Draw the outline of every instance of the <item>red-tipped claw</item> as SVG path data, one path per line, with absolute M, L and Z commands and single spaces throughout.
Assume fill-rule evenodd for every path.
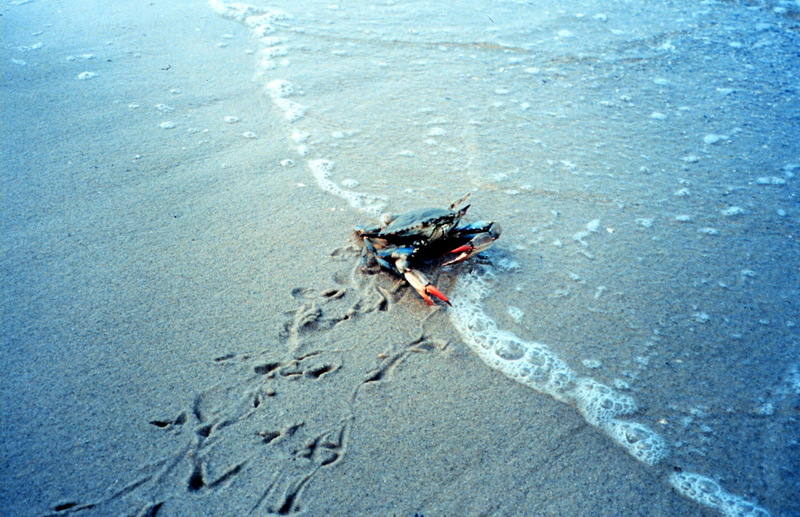
M 445 303 L 451 306 L 452 305 L 446 296 L 427 279 L 421 272 L 414 270 L 409 270 L 404 273 L 405 278 L 426 302 L 429 305 L 434 305 L 435 303 L 432 296 Z
M 491 246 L 501 235 L 502 229 L 498 223 L 493 222 L 488 224 L 487 230 L 477 234 L 471 240 L 459 247 L 451 251 L 450 254 L 458 254 L 455 258 L 444 263 L 443 266 L 449 265 L 463 261 L 478 253 L 482 252 Z
M 426 286 L 424 290 L 429 296 L 422 295 L 426 302 L 430 305 L 434 305 L 434 301 L 429 297 L 433 296 L 452 307 L 452 305 L 448 298 L 437 288 L 431 284 Z
M 459 254 L 455 258 L 444 263 L 443 266 L 445 266 L 460 262 L 470 257 L 474 252 L 475 247 L 471 243 L 467 243 L 449 252 L 449 254 Z

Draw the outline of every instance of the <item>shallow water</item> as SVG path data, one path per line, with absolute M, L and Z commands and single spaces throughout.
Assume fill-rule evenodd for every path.
M 292 212 L 310 199 L 331 216 L 315 230 L 298 215 L 290 221 L 271 219 L 278 232 L 297 232 L 290 240 L 300 254 L 335 263 L 329 252 L 347 246 L 348 232 L 334 232 L 335 224 L 372 224 L 380 213 L 447 204 L 470 191 L 470 218 L 500 221 L 505 231 L 495 247 L 479 259 L 443 272 L 438 280 L 456 305 L 449 317 L 460 339 L 486 361 L 473 366 L 498 370 L 530 387 L 531 406 L 544 394 L 573 407 L 614 446 L 608 470 L 615 473 L 630 452 L 640 476 L 653 478 L 629 503 L 643 515 L 670 515 L 659 503 L 673 488 L 699 505 L 691 508 L 731 515 L 789 515 L 799 512 L 800 342 L 798 335 L 800 199 L 800 147 L 796 5 L 736 3 L 526 2 L 459 2 L 457 8 L 428 2 L 379 2 L 358 6 L 306 0 L 282 6 L 267 2 L 227 3 L 212 0 L 201 8 L 229 24 L 226 34 L 198 32 L 197 39 L 233 56 L 224 70 L 243 93 L 225 124 L 238 137 L 270 148 L 272 173 L 286 190 L 271 191 L 255 180 L 186 174 L 208 207 L 228 207 L 208 192 L 230 188 L 247 196 L 261 188 L 280 211 Z M 307 417 L 342 431 L 322 433 L 335 459 L 318 458 L 313 474 L 296 473 L 300 494 L 309 478 L 338 459 L 356 418 L 370 419 L 342 401 L 343 425 L 328 415 Z M 248 412 L 229 400 L 263 389 L 252 379 L 210 390 L 193 414 L 202 423 L 206 403 L 235 422 Z M 203 111 L 185 123 L 170 104 L 155 104 L 163 131 L 180 130 L 203 139 Z M 564 385 L 530 381 L 520 365 L 540 359 L 560 366 Z M 211 230 L 212 237 L 245 251 L 261 213 L 238 214 L 239 245 Z M 270 279 L 258 278 L 226 289 L 225 307 L 252 303 L 252 297 L 228 291 L 257 292 Z M 226 148 L 214 135 L 183 150 L 188 160 Z M 348 362 L 337 355 L 296 375 L 318 378 Z M 299 310 L 285 340 L 296 354 L 309 344 L 293 340 L 304 325 Z M 192 327 L 177 303 L 165 318 L 172 326 Z M 425 315 L 414 295 L 392 308 Z M 252 508 L 284 514 L 301 510 L 286 500 L 276 506 Z M 167 246 L 160 250 L 163 260 L 194 261 Z M 115 280 L 122 286 L 137 286 L 136 271 Z M 588 456 L 602 453 L 579 441 L 570 445 Z M 177 290 L 201 280 L 171 277 Z M 389 507 L 387 511 L 434 511 L 423 506 Z M 223 310 L 206 316 L 233 327 Z M 170 207 L 175 218 L 191 213 L 191 206 Z M 524 436 L 539 429 L 532 423 L 514 430 Z M 636 424 L 639 434 L 619 433 L 619 426 Z M 242 468 L 216 472 L 222 483 Z M 466 494 L 461 508 L 482 508 Z M 101 81 L 103 73 L 78 77 L 79 81 Z M 293 298 L 315 308 L 303 290 Z M 515 478 L 514 490 L 536 491 Z M 187 230 L 158 227 L 167 237 Z M 227 279 L 225 266 L 204 256 Z M 442 451 L 429 457 L 433 464 L 447 459 Z M 252 118 L 266 120 L 260 130 L 252 128 Z M 156 195 L 148 203 L 168 212 Z M 395 494 L 398 501 L 413 500 L 412 494 Z M 231 445 L 220 439 L 216 455 Z M 250 369 L 250 356 L 236 356 Z M 24 298 L 21 287 L 8 298 Z

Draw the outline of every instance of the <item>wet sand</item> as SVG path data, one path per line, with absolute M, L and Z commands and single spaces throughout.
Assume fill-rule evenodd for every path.
M 464 343 L 443 308 L 430 310 L 411 290 L 386 273 L 361 271 L 351 228 L 370 222 L 340 199 L 314 187 L 270 98 L 251 83 L 254 56 L 229 43 L 250 38 L 247 28 L 219 17 L 203 1 L 188 9 L 161 2 L 109 9 L 101 2 L 29 3 L 4 6 L 3 168 L 3 459 L 0 504 L 7 515 L 426 515 L 718 515 L 673 492 L 663 477 L 669 462 L 654 469 L 634 459 L 571 407 L 513 381 L 483 363 Z M 457 271 L 443 274 L 440 283 L 452 289 Z

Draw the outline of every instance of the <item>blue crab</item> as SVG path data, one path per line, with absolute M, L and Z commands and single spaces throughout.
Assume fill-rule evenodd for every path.
M 441 264 L 445 266 L 463 261 L 491 246 L 501 235 L 502 230 L 499 224 L 493 221 L 482 221 L 466 224 L 460 224 L 470 205 L 458 210 L 454 209 L 468 198 L 469 194 L 450 205 L 449 209 L 429 208 L 413 210 L 398 216 L 387 218 L 382 226 L 369 228 L 357 227 L 355 231 L 357 237 L 363 240 L 364 248 L 362 255 L 364 262 L 370 253 L 381 266 L 403 277 L 429 305 L 434 305 L 434 298 L 451 305 L 447 297 L 429 281 L 425 275 L 413 267 L 415 263 L 448 256 L 454 257 Z

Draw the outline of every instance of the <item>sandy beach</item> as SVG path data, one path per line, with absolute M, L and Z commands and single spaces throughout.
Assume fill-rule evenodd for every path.
M 796 515 L 800 510 L 798 304 L 800 298 L 797 95 L 797 10 L 790 5 L 646 6 L 638 10 L 580 2 L 545 6 L 536 16 L 512 1 L 487 9 L 470 1 L 454 14 L 445 9 L 383 1 L 360 8 L 313 1 L 290 5 L 152 1 L 121 5 L 33 0 L 2 4 L 3 325 L 1 514 L 12 516 L 74 515 L 538 516 Z M 363 271 L 353 227 L 376 224 L 379 213 L 447 204 L 470 191 L 470 218 L 501 221 L 505 233 L 492 250 L 461 265 L 427 271 L 455 305 L 430 307 L 398 277 L 374 267 Z

